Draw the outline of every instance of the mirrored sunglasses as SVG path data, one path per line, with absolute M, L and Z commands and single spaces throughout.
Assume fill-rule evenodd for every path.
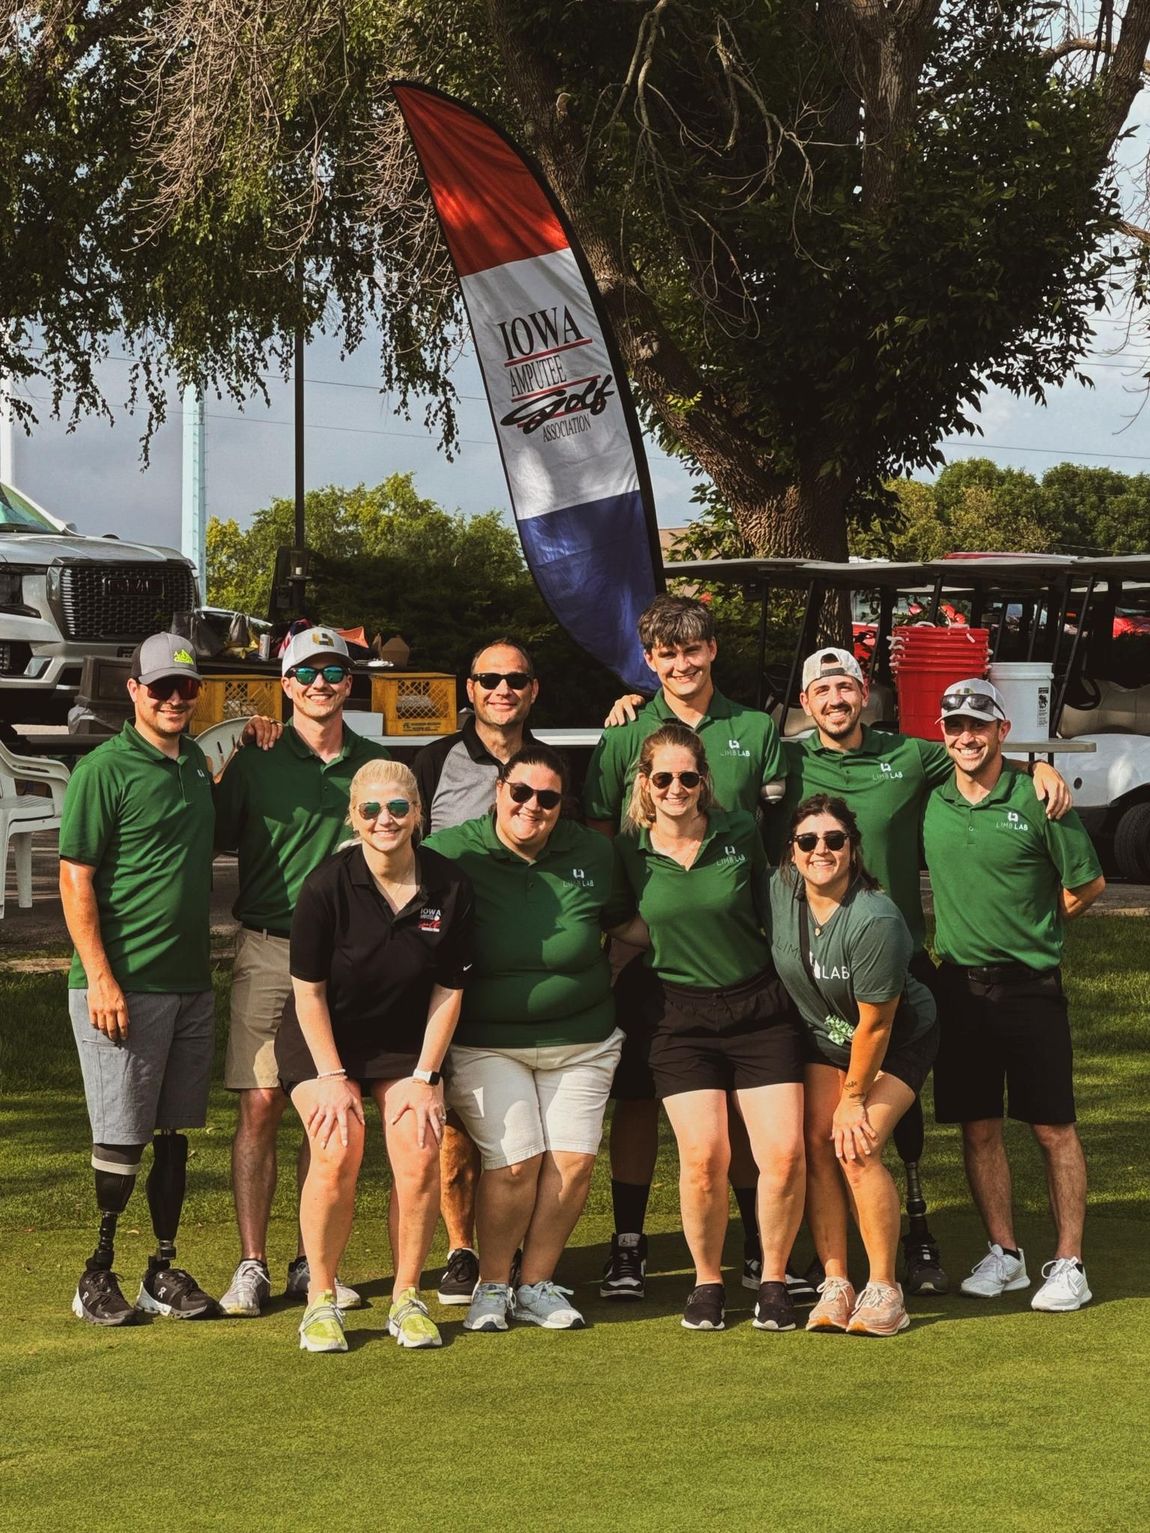
M 349 675 L 349 669 L 343 665 L 333 664 L 320 668 L 304 665 L 293 667 L 288 673 L 289 677 L 294 677 L 305 687 L 313 684 L 320 675 L 331 686 L 341 685 Z
M 505 673 L 486 671 L 479 673 L 473 673 L 470 679 L 484 689 L 489 691 L 497 689 L 503 681 L 514 691 L 521 691 L 529 687 L 534 678 L 528 673 L 520 671 Z
M 164 677 L 152 683 L 144 684 L 144 689 L 154 702 L 165 702 L 175 692 L 182 701 L 191 701 L 198 697 L 201 687 L 200 679 L 187 676 Z
M 524 805 L 534 798 L 542 810 L 552 810 L 561 803 L 562 793 L 556 790 L 541 790 L 533 788 L 525 782 L 512 782 L 505 784 L 510 797 L 516 804 Z
M 412 806 L 410 800 L 399 798 L 384 802 L 376 801 L 363 802 L 357 805 L 357 812 L 364 821 L 376 820 L 385 809 L 392 818 L 401 819 L 408 814 Z
M 996 718 L 1002 718 L 1002 707 L 995 698 L 986 693 L 964 692 L 951 692 L 944 695 L 941 701 L 941 710 L 943 714 L 971 708 L 991 714 Z
M 842 850 L 849 840 L 848 832 L 841 830 L 833 830 L 822 834 L 810 832 L 798 834 L 793 837 L 793 844 L 805 854 L 813 853 L 821 840 L 827 850 L 836 852 Z
M 661 790 L 667 789 L 673 781 L 678 780 L 684 788 L 691 790 L 699 786 L 702 780 L 702 775 L 698 771 L 688 770 L 681 772 L 660 771 L 650 774 L 650 781 L 653 786 Z

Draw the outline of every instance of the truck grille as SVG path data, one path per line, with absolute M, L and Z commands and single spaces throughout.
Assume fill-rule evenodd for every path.
M 138 642 L 152 633 L 168 629 L 174 611 L 191 609 L 197 604 L 193 574 L 188 565 L 171 561 L 160 564 L 80 564 L 63 566 L 60 578 L 60 602 L 66 636 L 77 640 L 103 642 Z

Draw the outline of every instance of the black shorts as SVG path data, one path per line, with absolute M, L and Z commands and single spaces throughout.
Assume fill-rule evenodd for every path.
M 896 1077 L 909 1087 L 916 1096 L 920 1093 L 938 1053 L 941 1029 L 937 1021 L 924 1033 L 908 1041 L 903 1041 L 893 1035 L 881 1067 L 881 1073 Z M 845 1074 L 846 1067 L 824 1055 L 819 1049 L 817 1041 L 809 1031 L 804 1029 L 806 1036 L 806 1058 L 808 1063 L 829 1065 Z
M 422 1041 L 415 1047 L 389 1047 L 378 1041 L 342 1038 L 337 1033 L 335 1041 L 348 1078 L 358 1083 L 366 1095 L 372 1082 L 409 1077 L 418 1064 Z M 296 1019 L 286 1014 L 276 1035 L 275 1050 L 276 1065 L 282 1087 L 289 1095 L 298 1083 L 316 1079 L 318 1074 L 309 1048 Z
M 937 997 L 942 1035 L 934 1074 L 935 1117 L 939 1123 L 957 1123 L 1004 1117 L 1004 1083 L 1008 1116 L 1028 1124 L 1061 1125 L 1076 1121 L 1073 1085 L 1073 1054 L 1067 1007 L 1059 968 L 995 984 L 976 979 L 966 970 L 944 962 L 940 968 Z
M 662 985 L 662 1013 L 650 1046 L 650 1065 L 659 1099 L 694 1090 L 739 1090 L 786 1083 L 802 1083 L 804 1063 L 803 1026 L 786 990 L 773 968 L 738 985 L 710 991 Z

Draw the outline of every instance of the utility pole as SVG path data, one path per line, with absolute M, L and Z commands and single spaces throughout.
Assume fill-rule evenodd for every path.
M 181 550 L 193 563 L 202 605 L 207 603 L 205 445 L 204 402 L 202 390 L 189 384 L 183 393 L 183 428 Z

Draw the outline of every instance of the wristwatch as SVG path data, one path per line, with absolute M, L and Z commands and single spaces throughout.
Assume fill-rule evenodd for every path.
M 437 1070 L 422 1070 L 417 1068 L 412 1071 L 412 1077 L 431 1086 L 436 1086 L 440 1084 L 442 1080 L 441 1072 Z

